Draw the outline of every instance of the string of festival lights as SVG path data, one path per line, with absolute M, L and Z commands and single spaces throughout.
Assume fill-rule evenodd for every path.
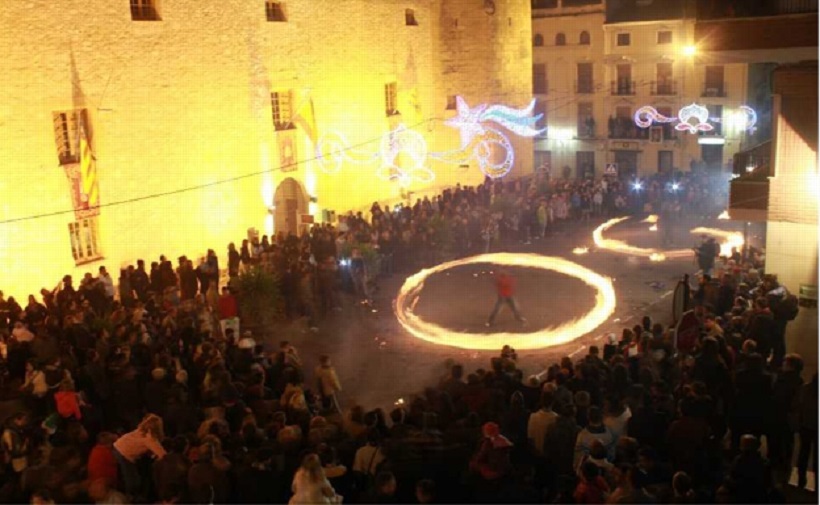
M 271 173 L 313 162 L 320 162 L 322 154 L 267 169 L 248 173 L 197 185 L 161 192 L 144 195 L 127 199 L 103 203 L 91 208 L 98 209 L 120 206 L 158 198 L 166 197 L 209 188 Z M 69 214 L 75 212 L 74 208 L 0 220 L 0 225 L 4 225 Z M 590 99 L 588 96 L 571 98 L 567 102 L 543 111 L 545 117 L 552 113 L 581 101 Z M 384 135 L 347 146 L 341 151 L 353 151 L 359 148 L 378 142 L 382 142 Z M 423 120 L 407 128 L 411 131 L 429 123 L 445 119 L 437 116 Z M 737 204 L 754 203 L 766 198 L 762 197 L 752 197 Z M 647 86 L 651 83 L 647 81 L 636 84 L 636 88 Z M 542 100 L 547 103 L 562 100 L 563 98 L 552 100 Z

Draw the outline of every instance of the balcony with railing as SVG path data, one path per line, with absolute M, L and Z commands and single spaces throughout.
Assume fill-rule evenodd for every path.
M 596 139 L 596 124 L 594 118 L 589 117 L 585 120 L 579 121 L 577 126 L 575 138 L 578 139 Z
M 650 92 L 652 96 L 673 96 L 678 94 L 677 82 L 674 80 L 668 80 L 656 81 L 651 81 Z
M 608 122 L 608 135 L 609 139 L 628 140 L 645 140 L 649 138 L 649 128 L 639 128 L 631 118 L 619 117 L 621 118 L 611 117 Z
M 705 83 L 702 89 L 701 97 L 716 97 L 723 98 L 727 97 L 727 92 L 724 84 L 717 84 Z
M 558 0 L 531 0 L 531 9 L 543 9 L 554 8 L 558 7 Z
M 626 79 L 619 79 L 611 81 L 610 85 L 610 89 L 611 95 L 618 96 L 631 96 L 635 95 L 636 89 L 636 85 L 635 81 Z

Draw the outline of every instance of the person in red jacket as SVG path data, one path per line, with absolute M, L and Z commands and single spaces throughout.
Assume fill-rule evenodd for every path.
M 110 488 L 116 487 L 118 483 L 118 464 L 113 452 L 113 445 L 117 438 L 115 434 L 107 432 L 102 432 L 97 437 L 97 443 L 91 451 L 89 455 L 87 466 L 87 473 L 89 482 L 94 482 L 102 478 Z
M 82 419 L 81 406 L 85 405 L 80 396 L 75 390 L 73 383 L 70 379 L 68 380 L 63 380 L 60 386 L 60 390 L 54 394 L 54 399 L 57 411 L 62 418 L 67 419 L 73 418 L 78 421 Z
M 218 301 L 218 309 L 220 324 L 223 337 L 228 329 L 233 329 L 233 334 L 239 336 L 239 329 L 238 304 L 236 298 L 230 291 L 228 287 L 223 287 L 221 296 Z
M 516 283 L 515 278 L 505 271 L 500 271 L 495 278 L 495 282 L 497 294 L 497 300 L 486 324 L 488 328 L 493 326 L 496 317 L 502 306 L 506 303 L 511 309 L 515 317 L 522 325 L 526 324 L 526 320 L 521 314 L 518 309 L 517 303 L 514 297 L 515 293 Z

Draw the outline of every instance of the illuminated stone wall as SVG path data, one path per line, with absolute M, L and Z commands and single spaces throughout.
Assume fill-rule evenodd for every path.
M 335 130 L 344 131 L 351 143 L 377 151 L 379 138 L 398 120 L 415 125 L 433 150 L 458 148 L 457 132 L 439 123 L 453 112 L 445 111 L 448 94 L 462 94 L 472 103 L 499 101 L 518 108 L 528 103 L 531 77 L 529 1 L 496 2 L 499 11 L 490 17 L 478 2 L 435 0 L 293 0 L 284 2 L 287 23 L 267 22 L 263 0 L 181 0 L 159 3 L 161 21 L 131 21 L 128 0 L 92 0 L 67 7 L 58 3 L 11 2 L 1 10 L 0 71 L 4 99 L 0 109 L 0 156 L 4 172 L 0 184 L 2 221 L 72 209 L 68 182 L 56 156 L 52 112 L 85 107 L 90 115 L 102 205 L 163 193 L 171 194 L 103 208 L 99 219 L 103 260 L 75 268 L 68 232 L 73 212 L 0 225 L 0 262 L 8 267 L 0 275 L 0 289 L 20 297 L 44 287 L 52 288 L 64 273 L 81 274 L 105 264 L 114 276 L 121 264 L 160 255 L 197 257 L 213 247 L 225 262 L 225 244 L 245 238 L 248 227 L 271 232 L 269 211 L 277 185 L 286 177 L 294 177 L 317 202 L 311 208 L 319 219 L 324 208 L 339 212 L 400 199 L 400 187 L 374 177 L 377 166 L 345 165 L 339 175 L 325 175 L 315 163 L 302 163 L 293 172 L 270 171 L 280 165 L 280 139 L 293 135 L 298 160 L 312 158 L 312 144 L 302 131 L 275 133 L 271 116 L 270 91 L 291 91 L 295 108 L 307 97 L 312 98 L 319 135 Z M 468 169 L 433 165 L 438 177 L 431 185 L 416 184 L 407 189 L 418 194 L 458 182 L 473 185 L 483 180 L 475 165 Z M 398 82 L 400 118 L 388 118 L 385 109 L 385 83 Z M 462 44 L 451 46 L 453 31 L 444 28 L 445 16 L 458 16 Z M 520 167 L 531 167 L 532 141 L 517 142 Z M 405 9 L 413 9 L 418 26 L 406 26 Z M 410 98 L 413 87 L 419 99 Z

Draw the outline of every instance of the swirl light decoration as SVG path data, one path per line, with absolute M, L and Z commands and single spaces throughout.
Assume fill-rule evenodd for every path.
M 432 182 L 436 176 L 426 165 L 427 157 L 444 162 L 461 165 L 468 163 L 472 159 L 476 159 L 481 172 L 492 178 L 499 178 L 509 173 L 514 164 L 514 149 L 509 139 L 494 123 L 519 136 L 532 137 L 543 133 L 546 129 L 539 129 L 535 126 L 544 114 L 532 115 L 535 105 L 534 98 L 526 108 L 516 109 L 500 105 L 481 104 L 471 109 L 462 97 L 457 97 L 457 115 L 445 121 L 446 125 L 460 129 L 461 149 L 429 154 L 427 144 L 422 135 L 409 129 L 403 124 L 382 136 L 379 153 L 370 153 L 352 149 L 343 133 L 333 132 L 322 137 L 317 144 L 316 153 L 320 168 L 326 173 L 334 174 L 339 172 L 344 162 L 359 164 L 368 164 L 380 159 L 382 163 L 376 175 L 384 180 L 395 180 L 404 185 L 413 181 Z M 410 159 L 410 168 L 402 168 L 396 161 L 400 154 Z M 493 159 L 495 151 L 503 151 L 503 159 L 497 162 Z
M 316 147 L 316 157 L 320 167 L 325 173 L 331 174 L 335 174 L 341 171 L 342 166 L 345 161 L 357 164 L 368 164 L 373 162 L 378 159 L 380 153 L 369 153 L 357 149 L 351 148 L 347 139 L 341 132 L 333 131 L 321 136 Z
M 675 117 L 667 117 L 661 114 L 652 106 L 643 106 L 637 109 L 633 116 L 634 123 L 641 128 L 648 128 L 657 123 L 671 123 L 678 122 L 674 128 L 679 131 L 686 131 L 692 134 L 714 130 L 714 126 L 709 122 L 720 123 L 722 118 L 710 117 L 708 110 L 705 106 L 693 103 L 680 109 Z M 743 105 L 739 107 L 744 119 L 740 122 L 739 128 L 752 133 L 756 130 L 757 114 L 751 107 Z M 691 119 L 696 119 L 695 123 L 691 123 Z
M 497 350 L 502 343 L 518 349 L 539 349 L 568 343 L 596 329 L 611 316 L 616 307 L 616 297 L 611 279 L 565 259 L 531 254 L 495 253 L 481 255 L 449 262 L 419 272 L 408 278 L 400 290 L 396 300 L 396 316 L 401 325 L 413 336 L 432 343 L 472 350 Z M 471 333 L 454 331 L 424 320 L 413 312 L 427 278 L 434 274 L 459 266 L 483 263 L 501 266 L 527 267 L 554 271 L 580 280 L 595 290 L 595 306 L 587 313 L 576 319 L 557 326 L 533 331 L 528 333 Z M 494 300 L 488 294 L 488 304 Z
M 435 180 L 435 174 L 428 168 L 424 166 L 427 156 L 427 145 L 422 135 L 417 132 L 408 129 L 402 124 L 387 135 L 383 136 L 381 142 L 381 149 L 382 165 L 377 172 L 377 176 L 384 180 L 397 180 L 401 186 L 408 186 L 414 179 L 426 184 Z M 404 169 L 399 166 L 396 159 L 401 153 L 409 159 L 411 165 L 409 169 Z
M 614 226 L 631 218 L 627 217 L 613 218 L 602 224 L 593 231 L 593 241 L 598 249 L 605 249 L 618 253 L 647 258 L 653 261 L 663 261 L 667 259 L 691 258 L 693 254 L 692 249 L 661 250 L 654 248 L 644 248 L 631 245 L 619 240 L 604 238 L 603 233 Z M 732 247 L 741 248 L 745 242 L 740 232 L 731 232 L 712 228 L 698 227 L 689 231 L 693 234 L 710 235 L 722 240 L 720 244 L 721 255 L 730 256 Z M 657 223 L 657 216 L 653 215 L 642 222 Z

